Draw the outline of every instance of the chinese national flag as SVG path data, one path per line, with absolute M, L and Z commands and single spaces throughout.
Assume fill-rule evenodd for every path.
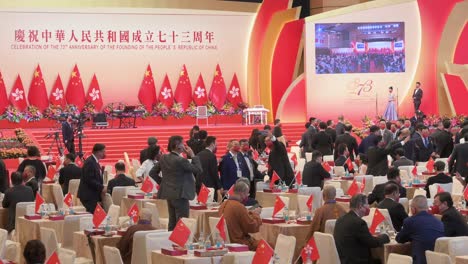
M 103 100 L 102 95 L 96 75 L 94 74 L 87 93 L 86 97 L 86 101 L 89 102 L 94 105 L 96 110 L 99 111 L 102 109 L 103 105 Z
M 272 177 L 270 181 L 270 186 L 269 184 L 270 189 L 273 189 L 275 185 L 275 183 L 277 180 L 281 180 L 281 179 L 276 172 L 277 171 L 273 171 Z
M 104 210 L 100 205 L 101 204 L 97 204 L 97 205 L 93 214 L 93 223 L 95 228 L 98 228 L 100 225 L 104 220 L 107 216 L 106 212 Z
M 210 191 L 203 183 L 202 185 L 197 198 L 198 202 L 202 204 L 206 204 L 208 200 L 208 198 Z
M 465 187 L 463 194 L 465 200 L 468 200 L 468 184 L 467 187 Z
M 169 237 L 169 240 L 175 243 L 181 247 L 184 247 L 188 240 L 191 234 L 191 233 L 190 229 L 186 226 L 182 220 L 181 218 L 177 223 L 174 229 Z
M 59 74 L 57 77 L 53 87 L 50 93 L 49 99 L 50 105 L 55 105 L 63 107 L 67 106 L 66 105 L 65 97 L 64 96 L 65 94 L 62 82 Z
M 25 92 L 23 86 L 20 75 L 18 75 L 14 85 L 10 93 L 9 100 L 12 106 L 16 107 L 18 110 L 23 111 L 26 109 L 27 105 Z
M 307 263 L 308 257 L 313 261 L 317 260 L 320 258 L 319 254 L 315 241 L 313 237 L 311 237 L 311 238 L 301 252 L 301 256 L 303 261 L 303 263 Z
M 252 263 L 259 264 L 269 264 L 272 257 L 274 253 L 274 251 L 266 241 L 262 239 L 259 243 L 256 250 L 255 254 L 253 258 Z
M 166 107 L 171 108 L 173 104 L 173 94 L 170 82 L 167 74 L 166 74 L 162 84 L 158 99 L 160 101 L 159 102 L 163 103 Z
M 293 161 L 294 167 L 294 169 L 297 165 L 298 164 L 297 157 L 296 153 L 293 153 L 292 157 L 291 155 L 291 161 Z
M 136 203 L 134 203 L 131 207 L 128 212 L 128 216 L 132 219 L 133 223 L 137 223 L 138 222 L 139 214 L 139 209 Z
M 434 163 L 435 163 L 433 159 L 431 158 L 433 157 L 431 157 L 426 164 L 426 167 L 427 171 L 432 172 L 433 172 L 434 168 Z
M 218 230 L 221 237 L 225 242 L 227 239 L 227 238 L 225 230 L 225 219 L 223 214 L 220 219 L 216 225 L 217 230 Z
M 147 111 L 152 111 L 154 103 L 155 105 L 156 103 L 156 90 L 152 72 L 150 65 L 148 63 L 147 70 L 145 71 L 145 75 L 140 87 L 138 94 L 138 98 L 140 102 L 140 103 L 144 105 Z
M 201 106 L 206 105 L 208 101 L 208 97 L 205 84 L 204 83 L 202 75 L 200 74 L 197 81 L 196 85 L 194 89 L 192 97 L 193 97 L 193 100 L 197 106 Z
M 441 193 L 446 191 L 439 185 L 437 185 L 437 193 Z
M 298 171 L 296 175 L 296 184 L 301 185 L 302 185 L 302 175 L 300 171 Z
M 322 167 L 323 167 L 325 171 L 330 172 L 331 168 L 328 162 L 322 162 Z
M 348 171 L 353 170 L 351 169 L 355 169 L 354 168 L 353 164 L 350 158 L 348 157 L 345 163 L 347 166 L 348 167 Z
M 306 204 L 310 212 L 312 212 L 313 206 L 313 199 L 314 199 L 313 195 L 310 195 L 309 199 L 307 200 Z
M 374 215 L 371 226 L 369 228 L 369 232 L 370 230 L 371 234 L 375 234 L 375 233 L 377 226 L 385 220 L 385 216 L 381 213 L 379 209 L 376 209 Z
M 42 204 L 44 204 L 44 200 L 40 194 L 38 193 L 36 193 L 35 206 L 35 212 L 38 214 Z
M 219 110 L 222 109 L 225 103 L 226 99 L 226 87 L 221 71 L 219 64 L 218 64 L 215 71 L 213 81 L 210 90 L 209 97 L 214 106 Z
M 52 254 L 46 262 L 46 264 L 60 264 L 60 261 L 58 255 L 56 251 L 55 250 L 53 254 L 52 252 Z
M 67 86 L 66 95 L 66 100 L 68 104 L 72 104 L 76 106 L 77 108 L 81 110 L 85 104 L 86 100 L 84 91 L 84 87 L 81 78 L 77 65 L 75 64 L 74 68 L 72 72 Z
M 32 105 L 37 107 L 40 111 L 44 111 L 49 105 L 45 83 L 43 79 L 42 73 L 39 64 L 34 72 L 34 75 L 29 87 L 28 97 L 29 105 Z
M 228 195 L 230 196 L 234 195 L 234 185 L 232 185 L 228 191 Z
M 184 64 L 181 71 L 179 75 L 179 79 L 177 84 L 174 96 L 175 101 L 181 104 L 183 109 L 187 109 L 189 105 L 192 100 L 192 89 L 191 84 L 186 68 L 185 64 Z
M 0 73 L 0 114 L 3 114 L 5 110 L 8 106 L 10 102 L 9 102 L 6 90 L 6 88 L 1 72 Z
M 52 181 L 53 181 L 56 173 L 57 172 L 55 167 L 54 166 L 50 166 L 48 167 L 47 178 Z
M 276 215 L 277 214 L 286 206 L 284 202 L 281 198 L 280 196 L 276 196 L 275 201 L 274 207 L 273 209 L 273 213 L 272 217 L 275 217 Z
M 141 189 L 144 193 L 148 193 L 153 191 L 154 187 L 154 185 L 151 178 L 148 175 L 143 182 L 142 187 L 141 185 Z
M 73 206 L 72 205 L 72 195 L 71 193 L 67 193 L 67 195 L 65 196 L 63 201 L 65 205 L 66 204 L 69 207 Z
M 356 179 L 354 179 L 352 183 L 349 187 L 348 191 L 348 195 L 353 196 L 356 194 L 358 194 L 360 190 L 359 191 L 359 187 L 356 181 Z
M 59 170 L 59 169 L 62 164 L 62 162 L 60 156 L 57 155 L 57 157 L 56 155 L 54 159 L 55 163 L 55 169 L 58 170 Z
M 227 100 L 233 105 L 233 107 L 237 109 L 239 107 L 238 105 L 243 102 L 241 94 L 240 86 L 236 74 L 234 74 L 227 96 Z
M 364 193 L 365 188 L 366 184 L 366 178 L 363 178 L 362 183 L 361 181 L 361 186 L 360 193 Z
M 415 177 L 417 174 L 417 166 L 414 166 L 413 170 L 412 168 L 412 173 Z

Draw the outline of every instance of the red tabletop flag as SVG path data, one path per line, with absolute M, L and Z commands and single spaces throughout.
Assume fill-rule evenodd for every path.
M 138 94 L 138 98 L 141 104 L 143 104 L 148 111 L 152 111 L 154 103 L 155 105 L 156 103 L 156 90 L 152 72 L 150 65 L 148 64 L 147 68 L 145 72 L 144 78 L 140 86 L 140 88 Z
M 345 163 L 347 165 L 348 169 L 348 171 L 353 170 L 354 168 L 353 164 L 350 158 L 348 157 Z
M 308 258 L 313 261 L 317 260 L 320 258 L 318 249 L 315 242 L 313 235 L 301 252 L 301 256 L 303 261 L 303 263 L 307 263 Z
M 233 106 L 233 107 L 237 109 L 239 107 L 239 103 L 242 103 L 243 101 L 241 94 L 240 86 L 236 74 L 234 74 L 229 90 L 227 94 L 227 99 Z
M 133 223 L 137 223 L 139 218 L 139 209 L 136 203 L 134 203 L 130 208 L 127 214 L 131 219 L 132 219 Z
M 230 196 L 234 195 L 234 185 L 232 185 L 228 191 L 228 195 Z
M 107 215 L 103 208 L 99 205 L 101 204 L 97 204 L 97 205 L 93 214 L 93 221 L 94 227 L 98 228 L 102 222 L 106 219 Z
M 175 101 L 178 103 L 182 104 L 182 109 L 187 109 L 189 105 L 192 100 L 192 89 L 191 84 L 185 64 L 184 64 L 181 71 L 179 75 L 179 79 L 177 84 L 174 96 Z
M 197 199 L 199 203 L 205 204 L 207 203 L 210 191 L 203 183 L 202 185 L 199 192 Z
M 67 86 L 66 93 L 66 100 L 68 104 L 73 104 L 81 110 L 85 104 L 86 100 L 84 91 L 84 87 L 81 78 L 77 65 L 75 64 L 74 68 L 72 72 Z
M 322 162 L 322 167 L 323 167 L 325 171 L 330 172 L 331 170 L 331 168 L 328 162 Z
M 65 205 L 66 204 L 68 207 L 72 207 L 72 195 L 71 193 L 67 193 L 67 195 L 65 196 L 63 201 Z
M 190 229 L 186 226 L 182 220 L 183 219 L 179 219 L 174 229 L 169 237 L 169 240 L 175 243 L 181 247 L 184 247 L 188 240 L 191 234 L 191 233 Z
M 1 72 L 0 73 L 0 114 L 3 114 L 5 110 L 8 106 L 10 103 L 7 95 L 6 88 Z
M 371 226 L 370 225 L 369 229 L 371 233 L 371 234 L 375 234 L 375 233 L 377 226 L 385 220 L 385 216 L 381 213 L 379 209 L 375 209 L 375 211 Z
M 415 177 L 417 174 L 417 166 L 414 166 L 412 170 L 412 173 Z
M 365 188 L 366 184 L 366 178 L 364 177 L 361 183 L 360 193 L 364 193 Z
M 441 186 L 437 184 L 437 193 L 441 193 L 446 191 L 441 187 Z
M 282 200 L 280 196 L 276 196 L 275 200 L 275 204 L 274 205 L 272 217 L 275 217 L 286 205 L 283 200 Z
M 291 156 L 291 161 L 293 161 L 294 167 L 295 168 L 296 167 L 298 163 L 296 153 L 292 153 L 294 154 Z
M 353 196 L 358 193 L 359 193 L 360 190 L 359 189 L 358 185 L 356 181 L 356 180 L 355 178 L 350 186 L 349 185 L 348 191 L 348 195 Z
M 173 104 L 173 94 L 170 82 L 167 74 L 166 74 L 162 84 L 158 99 L 160 101 L 159 102 L 163 103 L 166 107 L 171 108 Z
M 215 71 L 213 81 L 210 90 L 209 97 L 214 106 L 219 110 L 222 109 L 225 103 L 226 99 L 226 87 L 221 71 L 219 64 L 218 64 Z
M 298 185 L 302 185 L 302 175 L 300 171 L 298 171 L 296 175 L 296 184 Z
M 37 107 L 40 111 L 44 111 L 49 105 L 45 83 L 43 79 L 42 73 L 39 64 L 34 72 L 33 78 L 30 84 L 29 92 L 28 93 L 28 97 L 29 105 L 32 105 Z
M 310 195 L 310 196 L 307 201 L 306 204 L 310 212 L 312 212 L 313 206 L 313 199 L 314 199 L 313 195 Z
M 253 149 L 252 150 L 253 158 L 256 162 L 258 160 L 259 156 L 259 154 L 257 150 Z
M 270 181 L 269 187 L 271 188 L 269 189 L 273 189 L 275 185 L 275 183 L 277 180 L 281 180 L 281 179 L 276 172 L 277 171 L 273 171 L 272 177 Z
M 54 166 L 50 166 L 48 167 L 47 178 L 52 181 L 53 181 L 56 173 L 57 172 Z
M 465 187 L 463 194 L 465 200 L 468 200 L 468 184 L 467 187 Z
M 26 109 L 27 105 L 26 99 L 26 95 L 24 90 L 20 75 L 18 75 L 14 85 L 10 93 L 9 100 L 12 106 L 16 107 L 18 110 L 23 111 Z
M 42 204 L 44 204 L 44 200 L 41 195 L 37 192 L 36 194 L 35 205 L 35 212 L 38 213 L 39 213 L 40 209 Z
M 201 106 L 206 105 L 206 104 L 208 101 L 208 97 L 205 84 L 204 83 L 202 75 L 200 74 L 198 78 L 197 82 L 194 89 L 192 97 L 193 97 L 193 100 L 197 106 Z
M 253 258 L 252 263 L 259 264 L 269 264 L 271 259 L 274 254 L 274 251 L 266 241 L 262 239 L 259 243 L 256 250 L 255 254 Z
M 94 105 L 96 110 L 99 111 L 102 109 L 103 105 L 103 100 L 102 95 L 96 75 L 94 74 L 87 93 L 86 97 L 86 101 Z
M 60 156 L 57 155 L 57 157 L 56 155 L 54 159 L 55 163 L 55 169 L 58 170 L 59 170 L 59 169 L 62 164 L 62 162 Z
M 432 172 L 433 172 L 434 168 L 434 163 L 435 163 L 433 159 L 431 158 L 433 157 L 431 157 L 426 164 L 426 167 L 427 171 Z
M 66 106 L 65 95 L 65 94 L 62 82 L 59 74 L 57 77 L 53 87 L 50 93 L 49 98 L 50 105 L 54 105 L 64 107 Z
M 217 230 L 218 230 L 221 237 L 225 242 L 227 239 L 227 238 L 225 230 L 225 219 L 223 214 L 220 219 L 216 225 Z
M 154 187 L 154 185 L 149 176 L 147 176 L 144 180 L 142 186 L 141 185 L 141 189 L 144 193 L 148 193 L 153 191 Z
M 55 250 L 46 262 L 46 264 L 60 264 L 60 261 L 58 255 L 56 251 Z

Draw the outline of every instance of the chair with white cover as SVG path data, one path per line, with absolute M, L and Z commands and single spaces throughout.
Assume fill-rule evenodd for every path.
M 452 191 L 452 195 L 462 195 L 464 190 L 464 187 L 461 182 L 457 180 L 453 180 Z
M 154 228 L 159 229 L 161 228 L 160 218 L 158 209 L 156 204 L 147 202 L 144 205 L 144 207 L 149 209 L 151 213 L 151 223 Z
M 80 215 L 69 215 L 65 216 L 64 221 L 64 225 L 66 228 L 67 232 L 63 232 L 62 241 L 62 248 L 73 249 L 73 236 L 69 235 L 79 231 L 80 231 L 80 218 L 87 217 L 92 217 L 92 215 L 90 214 L 84 214 Z
M 324 186 L 327 185 L 331 185 L 335 187 L 335 189 L 340 188 L 341 188 L 341 183 L 339 181 L 331 180 L 327 180 L 326 182 L 325 180 Z M 338 195 L 335 197 L 339 197 Z
M 103 251 L 105 262 L 105 264 L 123 264 L 123 261 L 120 252 L 116 247 L 112 247 L 104 245 L 106 246 L 103 247 Z
M 52 192 L 55 204 L 56 205 L 58 210 L 63 209 L 64 207 L 64 201 L 63 203 L 64 197 L 63 192 L 61 186 L 57 184 L 53 184 L 52 187 Z
M 320 187 L 300 187 L 298 190 L 298 195 L 304 195 L 308 196 L 313 195 L 313 203 L 312 207 L 313 212 L 322 206 L 322 189 L 321 191 Z
M 312 152 L 306 152 L 305 155 L 306 162 L 313 160 L 312 159 Z
M 266 183 L 262 181 L 258 181 L 257 183 L 256 181 L 256 190 L 259 191 L 263 191 L 265 189 L 269 189 L 270 187 L 269 188 L 269 183 Z
M 426 196 L 426 192 L 425 190 L 421 188 L 417 188 L 414 193 L 414 194 L 413 198 L 414 197 L 418 195 L 421 195 Z
M 83 217 L 79 218 L 79 227 L 80 231 L 82 231 L 86 229 L 92 229 L 94 226 L 93 221 L 93 217 L 91 216 L 85 216 L 87 217 Z
M 317 264 L 328 264 L 330 263 L 339 264 L 341 263 L 337 250 L 335 242 L 333 235 L 320 232 L 314 232 L 313 236 L 316 243 L 317 248 L 319 252 L 320 257 L 318 261 L 317 260 Z
M 390 253 L 388 257 L 387 264 L 412 264 L 413 262 L 412 257 L 404 255 L 402 255 L 394 253 Z
M 446 192 L 452 193 L 452 188 L 453 184 L 451 183 L 439 184 L 441 183 L 435 183 L 429 186 L 429 191 L 432 198 L 436 197 L 435 196 L 438 192 L 438 186 L 439 186 Z M 448 175 L 447 177 L 449 177 Z
M 207 201 L 209 203 L 214 201 L 214 196 L 215 192 L 214 188 L 208 188 L 209 192 L 208 198 Z
M 373 182 L 374 180 L 374 176 L 370 175 L 360 175 L 353 178 L 355 178 L 357 182 L 363 182 L 363 179 L 365 179 L 364 195 L 365 194 L 372 192 L 374 186 Z
M 113 204 L 112 204 L 109 209 L 108 213 L 107 214 L 110 218 L 110 224 L 113 225 L 117 225 L 119 220 L 120 212 L 120 206 Z
M 301 158 L 301 150 L 299 146 L 291 146 L 290 152 L 295 153 L 298 160 Z
M 330 219 L 325 222 L 325 229 L 324 231 L 325 233 L 333 235 L 335 226 L 336 224 L 336 219 Z
M 309 210 L 308 205 L 307 207 L 307 202 L 310 196 L 304 195 L 297 195 L 297 208 L 299 209 L 299 213 L 306 212 L 310 211 Z M 312 209 L 314 209 L 313 207 Z
M 412 174 L 412 169 L 413 171 L 414 167 L 413 165 L 408 165 L 410 166 L 399 166 L 398 168 L 400 171 L 400 178 L 401 176 L 401 172 L 402 170 L 406 171 L 407 175 L 407 176 L 411 178 Z
M 334 155 L 324 155 L 323 158 L 323 162 L 334 161 Z
M 196 123 L 198 126 L 198 120 L 201 119 L 206 119 L 206 125 L 208 125 L 208 121 L 209 115 L 208 111 L 207 106 L 197 106 L 196 111 Z
M 275 247 L 274 251 L 279 260 L 279 261 L 275 263 L 284 264 L 288 264 L 293 262 L 294 253 L 296 244 L 296 238 L 293 236 L 288 236 L 281 234 L 279 234 L 277 238 Z
M 426 250 L 425 252 L 427 263 L 428 264 L 452 264 L 452 262 L 449 255 L 442 253 Z
M 86 258 L 82 257 L 77 257 L 75 251 L 70 249 L 60 248 L 57 251 L 58 259 L 59 257 L 60 264 L 94 264 L 93 260 L 91 259 Z
M 103 198 L 102 203 L 104 211 L 107 212 L 109 211 L 110 207 L 113 203 L 113 201 L 111 195 L 108 193 L 107 192 Z
M 168 248 L 172 247 L 173 243 L 173 242 L 169 240 L 169 236 L 170 236 L 172 232 L 166 231 L 163 231 L 159 232 L 154 232 L 146 234 L 146 238 L 145 243 L 146 245 L 147 263 L 152 263 L 151 256 L 151 252 L 155 250 L 159 250 L 163 248 Z
M 164 232 L 164 230 L 151 230 L 149 231 L 138 231 L 134 233 L 133 239 L 132 252 L 131 263 L 145 264 L 149 264 L 147 262 L 146 241 L 146 237 L 148 234 L 155 233 Z
M 343 189 L 341 188 L 335 188 L 336 190 L 336 197 L 341 197 L 345 195 Z
M 262 208 L 262 210 L 260 214 L 260 216 L 262 219 L 267 218 L 271 218 L 273 213 L 273 209 L 275 208 L 272 207 L 266 207 Z
M 467 248 L 468 243 L 468 239 L 467 235 L 462 237 L 455 237 L 451 238 L 448 242 L 448 254 L 455 264 L 455 260 L 456 256 L 463 256 L 468 255 L 468 246 Z
M 55 230 L 51 228 L 40 227 L 40 239 L 43 244 L 44 244 L 46 251 L 46 259 L 48 259 L 52 254 L 54 252 L 60 247 L 58 241 Z
M 112 193 L 112 200 L 114 205 L 116 205 L 120 206 L 121 202 L 122 199 L 127 195 L 129 187 L 125 186 L 117 186 L 113 188 Z
M 345 170 L 344 166 L 334 166 L 333 169 L 333 173 L 338 176 L 345 176 Z
M 373 177 L 373 187 L 375 187 L 377 185 L 386 183 L 388 181 L 387 176 L 377 176 Z
M 299 158 L 298 161 L 296 168 L 295 167 L 296 171 L 298 171 L 303 172 L 306 161 L 305 158 Z
M 15 231 L 17 228 L 18 218 L 21 217 L 22 217 L 27 214 L 34 214 L 35 202 L 20 202 L 18 203 L 17 203 L 15 211 Z
M 3 229 L 0 229 L 0 259 L 3 259 L 14 262 L 14 263 L 18 263 L 20 259 L 21 250 L 20 245 L 18 242 L 13 242 L 15 241 L 8 240 L 8 234 L 7 230 Z
M 409 202 L 408 198 L 404 197 L 401 198 L 400 197 L 398 202 L 403 205 L 404 208 L 407 213 L 409 212 Z
M 186 226 L 190 229 L 191 233 L 188 241 L 193 241 L 195 235 L 197 230 L 197 221 L 196 219 L 188 218 L 181 218 L 181 219 Z
M 412 180 L 412 175 L 410 174 L 405 170 L 400 169 L 399 171 L 401 180 L 403 181 L 401 182 L 411 182 Z
M 73 194 L 72 195 L 73 205 L 75 206 L 82 205 L 77 195 L 78 194 L 78 190 L 80 183 L 80 179 L 71 179 L 69 182 L 69 193 Z
M 210 231 L 212 238 L 215 238 L 218 234 L 219 236 L 219 231 L 216 227 L 220 219 L 220 217 L 209 217 L 209 225 Z M 224 226 L 224 230 L 226 235 L 226 239 L 225 243 L 230 243 L 230 239 L 226 223 L 225 221 Z

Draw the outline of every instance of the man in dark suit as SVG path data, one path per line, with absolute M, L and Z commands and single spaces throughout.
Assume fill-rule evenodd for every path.
M 239 141 L 240 145 L 240 153 L 237 155 L 241 155 L 244 159 L 243 161 L 244 166 L 241 167 L 242 171 L 242 175 L 246 175 L 245 178 L 248 179 L 249 184 L 250 198 L 255 198 L 256 192 L 256 182 L 260 180 L 263 181 L 263 175 L 258 170 L 258 166 L 257 162 L 253 158 L 250 149 L 249 143 L 247 139 L 242 139 Z
M 398 169 L 401 166 L 410 166 L 414 165 L 414 162 L 406 157 L 403 148 L 398 148 L 394 151 L 395 155 L 395 160 L 394 160 L 392 165 L 393 167 Z
M 12 172 L 11 179 L 13 186 L 6 191 L 2 204 L 3 208 L 8 208 L 8 222 L 6 228 L 7 231 L 10 232 L 15 228 L 15 215 L 16 207 L 17 203 L 22 202 L 33 202 L 35 199 L 34 195 L 32 191 L 29 187 L 22 185 L 23 181 L 21 173 L 17 172 Z
M 374 125 L 369 128 L 370 131 L 369 135 L 362 140 L 358 148 L 359 155 L 360 154 L 366 154 L 367 156 L 367 152 L 370 147 L 376 146 L 376 145 L 381 139 L 378 141 L 377 142 L 375 141 L 376 137 L 380 135 L 379 127 L 378 127 Z
M 431 138 L 429 136 L 429 129 L 425 126 L 420 124 L 417 128 L 418 134 L 420 134 L 420 137 L 415 137 L 414 142 L 414 161 L 417 162 L 426 162 L 430 159 L 428 158 L 434 157 L 436 156 L 435 149 L 434 145 Z
M 75 153 L 74 138 L 74 133 L 72 125 L 73 121 L 72 117 L 70 116 L 69 116 L 66 121 L 62 123 L 62 136 L 64 144 L 67 149 L 69 153 Z
M 93 146 L 92 155 L 87 158 L 84 163 L 82 169 L 82 173 L 80 183 L 78 190 L 78 197 L 88 212 L 93 213 L 97 205 L 102 199 L 101 197 L 107 192 L 106 188 L 104 187 L 101 167 L 99 163 L 100 160 L 105 158 L 106 152 L 105 145 L 98 143 Z
M 422 90 L 420 82 L 416 82 L 416 88 L 414 89 L 413 96 L 412 95 L 414 107 L 415 112 L 418 111 L 421 104 L 422 99 L 423 95 L 423 90 Z
M 387 209 L 391 218 L 394 229 L 398 232 L 400 231 L 404 221 L 408 216 L 402 204 L 398 203 L 399 196 L 400 198 L 399 186 L 393 183 L 390 183 L 386 185 L 384 190 L 385 194 L 385 199 L 376 206 L 381 209 Z
M 226 191 L 230 189 L 232 185 L 236 182 L 238 178 L 243 177 L 247 177 L 247 174 L 244 176 L 242 170 L 245 165 L 245 161 L 240 153 L 240 146 L 239 141 L 235 140 L 231 140 L 228 145 L 229 152 L 222 157 L 219 166 L 220 175 L 220 179 L 222 184 L 222 188 Z
M 285 146 L 281 143 L 272 135 L 268 135 L 265 139 L 265 144 L 271 149 L 270 154 L 268 158 L 268 166 L 269 164 L 268 174 L 271 178 L 273 174 L 273 171 L 275 171 L 281 179 L 283 181 L 289 186 L 292 182 L 294 178 L 294 173 L 289 160 Z
M 445 236 L 450 237 L 464 236 L 468 236 L 468 226 L 466 222 L 464 217 L 458 212 L 456 208 L 453 207 L 453 201 L 450 193 L 446 192 L 442 192 L 435 195 L 433 206 L 438 208 L 438 210 L 442 216 L 441 220 L 444 225 Z
M 387 156 L 391 153 L 396 149 L 404 146 L 411 138 L 407 137 L 402 141 L 393 143 L 393 144 L 386 146 L 385 142 L 381 141 L 381 136 L 379 136 L 374 139 L 377 146 L 369 148 L 367 155 L 368 159 L 368 166 L 366 174 L 371 175 L 378 176 L 382 176 L 387 174 L 388 168 L 388 161 Z
M 335 143 L 334 159 L 335 161 L 338 157 L 338 152 L 337 150 L 339 145 L 342 143 L 346 144 L 349 151 L 349 156 L 352 161 L 354 161 L 355 157 L 357 157 L 358 153 L 358 146 L 357 141 L 351 134 L 352 129 L 352 125 L 348 124 L 344 126 L 345 132 L 337 137 Z
M 212 188 L 216 191 L 214 197 L 215 200 L 219 200 L 222 196 L 223 189 L 218 173 L 218 164 L 215 153 L 216 153 L 217 149 L 216 137 L 212 136 L 208 136 L 206 139 L 206 148 L 198 153 L 196 157 L 199 157 L 203 173 L 197 175 L 197 192 L 200 190 L 202 182 L 207 188 Z
M 464 135 L 464 139 L 466 143 L 455 146 L 453 151 L 449 160 L 449 171 L 454 173 L 458 173 L 460 177 L 457 176 L 457 178 L 463 179 L 463 185 L 466 185 L 467 180 L 468 176 L 468 133 Z
M 301 141 L 299 145 L 299 146 L 301 149 L 301 157 L 304 158 L 305 158 L 305 153 L 307 152 L 311 152 L 313 151 L 312 146 L 312 141 L 313 137 L 317 132 L 315 128 L 309 122 L 305 124 L 306 130 L 302 135 L 301 137 Z
M 116 176 L 108 182 L 108 184 L 107 189 L 108 193 L 112 195 L 112 192 L 114 187 L 135 186 L 135 181 L 129 177 L 125 175 L 125 164 L 122 162 L 117 162 L 115 165 Z
M 429 186 L 434 184 L 436 183 L 441 184 L 452 183 L 453 181 L 451 176 L 445 174 L 444 171 L 445 167 L 445 163 L 442 161 L 436 161 L 434 164 L 434 169 L 436 172 L 436 176 L 429 177 L 426 183 L 425 189 L 427 198 L 431 198 L 431 195 L 429 190 Z
M 170 153 L 163 155 L 160 160 L 152 169 L 149 174 L 153 178 L 161 172 L 162 174 L 160 189 L 158 193 L 158 199 L 167 199 L 169 218 L 168 230 L 172 232 L 178 220 L 183 217 L 189 217 L 189 201 L 195 198 L 195 175 L 202 173 L 202 168 L 200 162 L 199 157 L 195 156 L 192 150 L 188 147 L 184 145 L 182 136 L 170 136 L 168 144 L 168 149 Z M 182 157 L 182 153 L 186 154 L 188 158 L 192 158 L 192 164 L 186 158 Z
M 332 139 L 332 143 L 334 144 L 336 140 L 337 135 L 336 132 L 335 128 L 333 128 L 333 120 L 328 120 L 326 124 L 327 124 L 327 129 L 325 131 Z
M 453 140 L 452 135 L 449 130 L 451 125 L 451 121 L 447 119 L 443 121 L 443 128 L 434 139 L 436 148 L 436 152 L 439 156 L 441 158 L 448 158 L 452 152 L 454 147 L 454 143 Z
M 334 162 L 336 167 L 337 166 L 343 166 L 345 170 L 349 172 L 350 173 L 355 173 L 354 168 L 349 168 L 346 162 L 350 154 L 347 147 L 345 143 L 340 143 L 342 144 L 339 144 L 336 151 L 338 153 L 338 157 Z
M 319 187 L 323 190 L 324 181 L 326 178 L 330 178 L 330 173 L 325 170 L 322 165 L 322 155 L 320 151 L 314 150 L 312 154 L 312 160 L 306 163 L 303 170 L 302 174 L 303 180 L 303 184 L 309 187 Z
M 368 197 L 368 202 L 369 204 L 373 204 L 375 202 L 380 203 L 384 198 L 384 194 L 385 186 L 392 183 L 397 185 L 398 187 L 399 185 L 399 193 L 400 193 L 399 197 L 404 198 L 402 197 L 406 197 L 406 190 L 401 184 L 400 172 L 399 169 L 395 168 L 390 168 L 387 174 L 387 178 L 388 182 L 381 184 L 376 185 L 369 196 Z
M 343 134 L 344 134 L 345 130 L 344 118 L 343 115 L 339 115 L 341 116 L 338 116 L 338 121 L 335 127 L 336 135 L 337 137 Z
M 3 159 L 0 158 L 0 192 L 5 193 L 5 192 L 9 185 L 8 178 L 8 174 L 5 163 L 4 163 Z
M 148 147 L 140 151 L 140 164 L 141 164 L 149 158 L 149 154 L 148 149 L 151 147 L 149 146 L 154 146 L 156 145 L 158 141 L 156 137 L 148 137 L 147 141 Z
M 412 214 L 412 216 L 404 220 L 402 230 L 396 235 L 396 241 L 399 243 L 405 243 L 411 241 L 413 262 L 415 264 L 426 264 L 425 250 L 429 250 L 433 251 L 436 239 L 444 236 L 444 227 L 441 221 L 440 221 L 432 215 L 427 212 L 428 209 L 427 198 L 422 195 L 418 195 L 414 197 L 410 206 Z
M 366 195 L 358 194 L 351 198 L 350 203 L 350 211 L 346 214 L 338 219 L 337 219 L 334 231 L 334 235 L 335 242 L 341 263 L 352 264 L 357 264 L 372 263 L 372 259 L 369 248 L 376 248 L 382 246 L 390 241 L 389 237 L 385 234 L 381 234 L 377 236 L 373 236 L 369 231 L 369 229 L 365 221 L 361 219 L 363 216 L 367 216 L 370 210 Z
M 69 186 L 69 181 L 73 179 L 80 179 L 81 177 L 81 168 L 78 167 L 75 163 L 76 156 L 72 153 L 67 153 L 69 154 L 66 154 L 63 162 L 64 166 L 64 167 L 59 170 L 59 183 L 62 187 L 63 193 L 65 196 L 68 192 Z
M 36 172 L 36 168 L 35 167 L 31 165 L 27 165 L 24 169 L 23 173 L 23 177 L 25 185 L 26 186 L 30 187 L 32 189 L 34 197 L 36 196 L 36 194 L 39 190 L 39 185 L 37 181 L 35 176 Z
M 333 153 L 333 144 L 332 139 L 329 134 L 328 135 L 325 131 L 327 127 L 326 123 L 324 122 L 320 122 L 319 125 L 319 133 L 315 134 L 312 140 L 312 148 L 319 151 L 324 155 L 332 155 Z
M 410 137 L 410 139 L 407 143 L 406 142 L 402 148 L 404 152 L 403 156 L 404 156 L 410 160 L 413 155 L 413 142 L 411 139 L 410 134 L 410 130 L 406 128 L 401 131 L 401 132 L 390 144 L 390 146 L 393 146 L 399 142 L 403 141 L 406 137 Z M 390 153 L 390 154 L 393 159 L 396 160 L 396 147 L 392 153 Z

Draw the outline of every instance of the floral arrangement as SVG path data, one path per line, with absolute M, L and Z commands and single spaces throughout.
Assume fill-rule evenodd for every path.
M 87 102 L 83 108 L 84 109 L 80 112 L 88 119 L 92 118 L 92 117 L 96 112 L 95 106 L 91 102 Z
M 77 106 L 76 106 L 72 104 L 67 104 L 63 112 L 64 113 L 67 115 L 71 115 L 77 117 L 80 115 L 80 111 Z
M 153 111 L 152 115 L 155 116 L 159 116 L 163 118 L 163 119 L 167 119 L 167 117 L 171 115 L 171 111 L 166 105 L 162 103 L 158 103 L 153 109 Z
M 149 111 L 148 112 L 146 108 L 143 104 L 140 104 L 136 105 L 136 106 L 135 110 L 140 111 L 142 112 L 140 113 L 139 113 L 135 116 L 145 119 L 150 116 L 151 116 L 151 113 Z
M 26 157 L 27 151 L 26 146 L 33 145 L 33 141 L 28 136 L 23 129 L 17 128 L 19 129 L 15 129 L 15 137 L 8 138 L 4 138 L 0 139 L 1 144 L 3 148 L 0 148 L 0 158 L 5 159 L 17 158 L 22 157 Z
M 182 118 L 185 114 L 185 112 L 183 108 L 181 103 L 179 103 L 175 102 L 172 107 L 171 110 L 171 114 L 176 118 Z
M 232 104 L 228 102 L 226 102 L 222 108 L 218 112 L 218 114 L 223 115 L 233 115 L 237 113 L 239 113 L 238 112 Z
M 29 139 L 29 137 L 22 128 L 18 128 L 13 131 L 15 131 L 16 139 L 20 142 L 26 145 L 26 146 L 33 145 L 34 143 L 30 137 Z
M 0 157 L 3 159 L 10 159 L 22 157 L 26 157 L 27 151 L 26 149 L 22 148 L 12 148 L 8 149 L 2 148 L 0 150 Z
M 36 106 L 33 106 L 31 105 L 27 107 L 27 109 L 24 114 L 24 119 L 29 122 L 35 122 L 40 121 L 43 117 L 42 113 L 39 110 Z
M 239 107 L 242 111 L 243 110 L 249 107 L 249 105 L 245 102 L 241 102 L 239 103 L 238 104 L 238 109 Z
M 197 105 L 193 102 L 191 102 L 186 110 L 186 115 L 193 117 L 196 117 L 197 111 Z
M 216 108 L 212 102 L 210 100 L 207 104 L 207 110 L 209 115 L 214 115 L 218 113 Z
M 49 105 L 49 107 L 44 111 L 43 116 L 45 118 L 52 120 L 59 120 L 61 115 L 62 115 L 63 111 L 62 107 L 59 105 Z
M 10 105 L 10 106 L 7 107 L 3 116 L 2 115 L 2 119 L 5 119 L 11 122 L 18 123 L 22 120 L 24 116 L 22 112 L 17 109 L 16 107 Z

